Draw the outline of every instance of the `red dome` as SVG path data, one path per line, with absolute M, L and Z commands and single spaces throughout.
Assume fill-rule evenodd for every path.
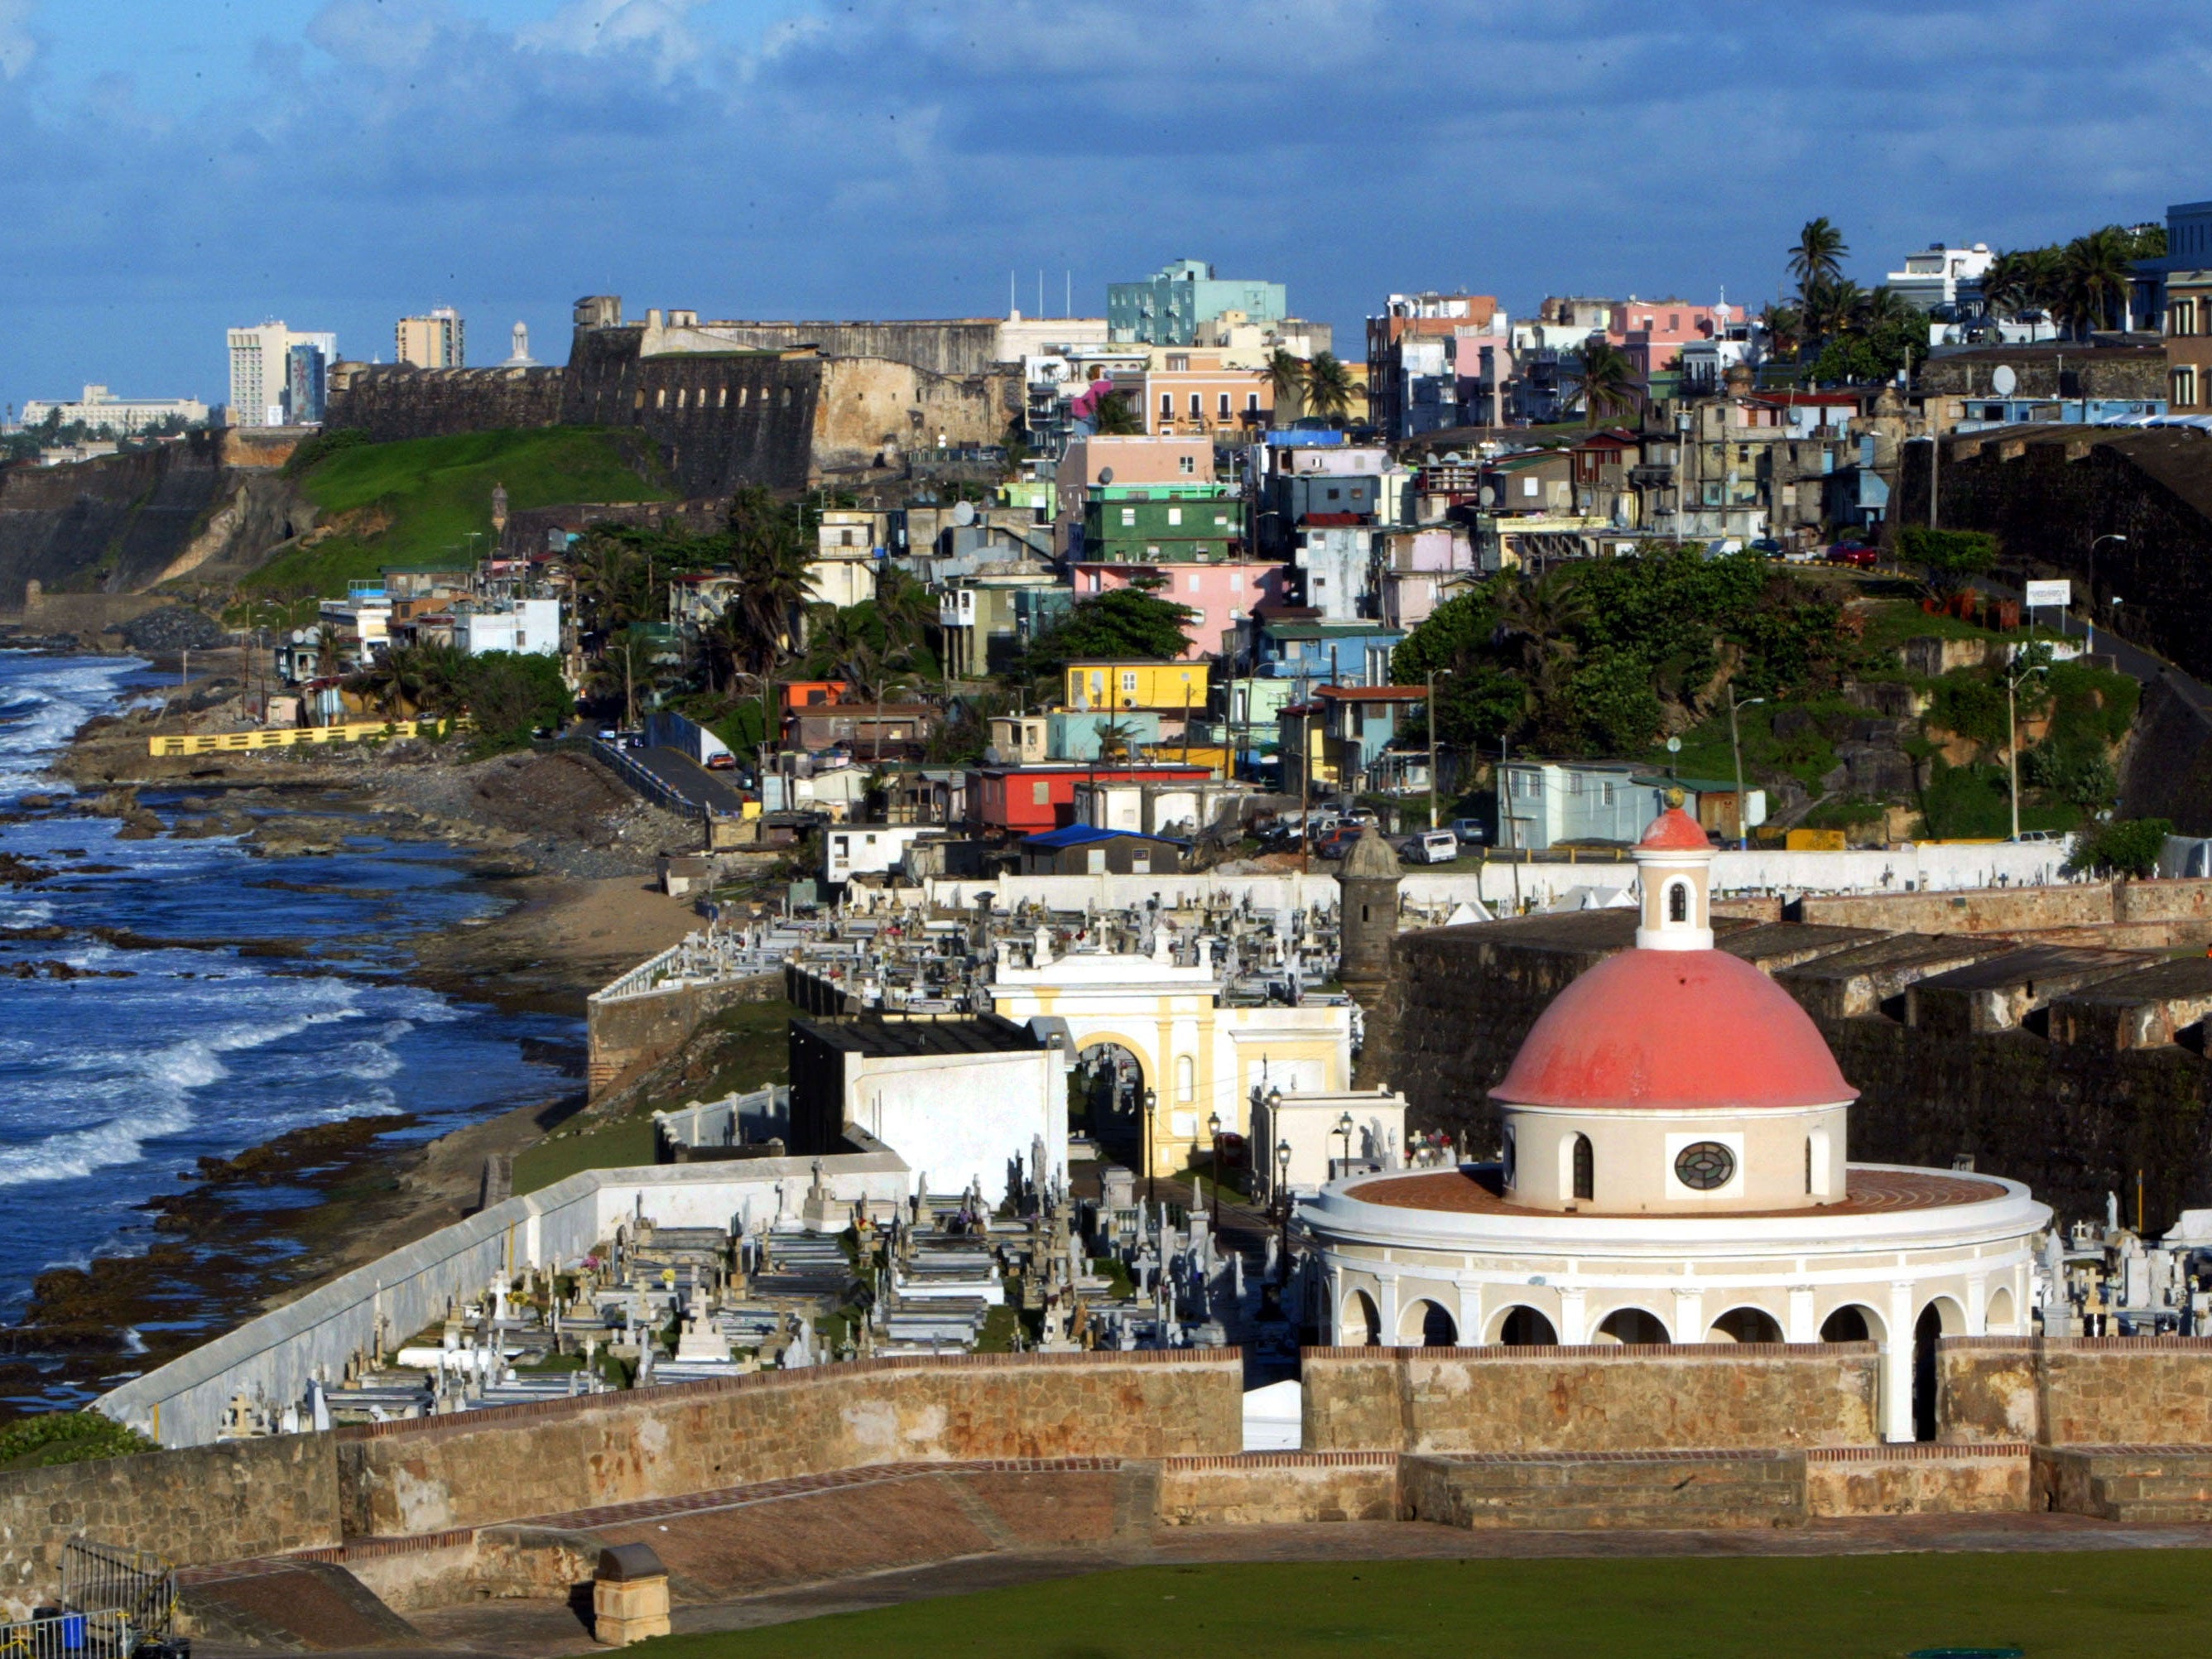
M 1711 852 L 1713 846 L 1706 832 L 1680 806 L 1664 810 L 1648 827 L 1638 844 L 1643 849 Z
M 1498 1102 L 1577 1109 L 1681 1110 L 1803 1107 L 1846 1102 L 1856 1097 L 1813 1021 L 1784 989 L 1751 964 L 1723 951 L 1632 949 L 1617 954 L 1580 976 L 1555 1000 L 1532 1027 L 1504 1080 L 1491 1091 Z

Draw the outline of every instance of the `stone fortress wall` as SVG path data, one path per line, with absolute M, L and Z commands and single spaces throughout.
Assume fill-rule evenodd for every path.
M 1875 1439 L 1875 1352 L 1865 1344 L 1492 1349 L 1308 1349 L 1304 1355 L 1304 1450 L 1243 1452 L 1243 1357 L 1235 1350 L 914 1357 L 820 1367 L 157 1453 L 103 1462 L 0 1474 L 0 1590 L 31 1598 L 51 1593 L 63 1543 L 75 1534 L 152 1551 L 210 1581 L 288 1561 L 344 1569 L 401 1608 L 477 1595 L 561 1595 L 601 1541 L 659 1541 L 687 1514 L 732 1515 L 716 1547 L 758 1552 L 745 1587 L 802 1581 L 890 1565 L 1026 1547 L 1101 1544 L 1165 1527 L 1413 1518 L 1475 1528 L 1771 1527 L 1826 1516 L 2066 1510 L 2118 1519 L 2212 1518 L 2212 1339 L 1958 1339 L 1939 1345 L 1936 1441 L 1886 1446 Z
M 685 496 L 725 495 L 749 485 L 795 492 L 829 477 L 859 478 L 901 473 L 906 453 L 921 448 L 995 444 L 1020 405 L 1018 378 L 996 372 L 989 360 L 999 331 L 996 322 L 848 324 L 696 324 L 687 313 L 649 312 L 644 323 L 624 323 L 619 298 L 597 295 L 580 302 L 567 366 L 426 370 L 402 365 L 341 364 L 332 374 L 327 425 L 362 429 L 381 441 L 503 428 L 571 425 L 639 429 L 653 442 L 672 479 Z

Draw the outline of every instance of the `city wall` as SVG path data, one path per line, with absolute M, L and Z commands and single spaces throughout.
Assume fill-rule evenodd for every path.
M 560 423 L 567 371 L 550 368 L 426 368 L 410 365 L 343 363 L 334 368 L 330 378 L 326 425 L 331 428 L 358 428 L 379 441 L 483 431 L 543 428 Z
M 615 998 L 595 995 L 586 1002 L 588 1090 L 595 1098 L 628 1072 L 653 1064 L 676 1051 L 705 1020 L 734 1005 L 774 1000 L 785 994 L 785 975 L 774 973 L 710 984 L 693 985 Z
M 1794 919 L 1812 924 L 1879 928 L 1891 933 L 1958 933 L 2045 932 L 2052 929 L 2212 921 L 2212 881 L 2156 879 L 2086 882 L 2050 886 L 1991 888 L 1966 892 L 1891 892 L 1841 895 L 1808 894 L 1799 902 Z
M 1871 1343 L 1494 1347 L 1461 1349 L 1322 1348 L 1303 1353 L 1304 1444 L 1308 1451 L 1386 1450 L 1425 1455 L 1626 1451 L 1657 1448 L 1763 1449 L 1875 1445 L 1879 1443 L 1877 1346 Z

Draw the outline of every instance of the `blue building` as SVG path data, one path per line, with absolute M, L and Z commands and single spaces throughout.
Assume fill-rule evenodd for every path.
M 1218 278 L 1211 263 L 1184 258 L 1170 264 L 1146 281 L 1108 285 L 1108 331 L 1111 341 L 1176 345 L 1193 344 L 1197 329 L 1231 311 L 1241 313 L 1247 322 L 1263 325 L 1278 322 L 1287 316 L 1287 296 L 1285 284 L 1256 280 Z
M 1372 621 L 1338 622 L 1276 619 L 1262 623 L 1255 639 L 1253 672 L 1265 678 L 1300 679 L 1315 687 L 1328 684 L 1380 686 L 1390 684 L 1389 663 L 1392 652 L 1405 637 L 1405 632 Z

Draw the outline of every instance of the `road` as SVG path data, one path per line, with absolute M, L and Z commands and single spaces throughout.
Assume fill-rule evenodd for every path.
M 665 747 L 623 750 L 623 757 L 649 774 L 695 807 L 709 808 L 720 816 L 739 815 L 745 799 L 735 787 L 703 768 L 682 751 Z

